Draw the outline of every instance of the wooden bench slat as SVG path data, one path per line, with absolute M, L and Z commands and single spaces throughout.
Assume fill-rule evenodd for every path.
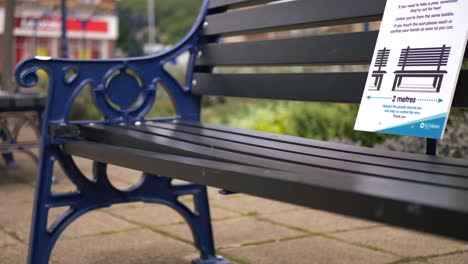
M 23 111 L 40 109 L 45 107 L 46 101 L 46 95 L 20 94 L 9 94 L 7 95 L 0 95 L 0 111 Z
M 339 34 L 320 36 L 252 42 L 209 44 L 201 47 L 201 57 L 196 61 L 197 65 L 212 65 L 223 66 L 246 65 L 298 65 L 321 64 L 367 64 L 371 61 L 378 32 L 362 32 L 358 33 Z
M 326 165 L 327 161 L 338 162 L 345 162 L 339 165 L 346 167 L 346 163 L 351 163 L 348 169 L 351 169 L 356 163 L 367 165 L 358 168 L 364 173 L 370 173 L 375 169 L 375 165 L 383 170 L 379 169 L 376 174 L 384 174 L 389 177 L 392 175 L 398 179 L 402 175 L 394 175 L 394 171 L 400 171 L 403 169 L 413 171 L 416 173 L 441 174 L 458 177 L 460 181 L 460 185 L 454 185 L 461 187 L 468 187 L 468 168 L 463 168 L 455 166 L 441 165 L 437 165 L 427 162 L 428 163 L 392 159 L 379 157 L 375 157 L 363 154 L 352 153 L 344 153 L 338 148 L 331 150 L 326 150 L 322 148 L 308 147 L 298 145 L 293 142 L 286 143 L 280 142 L 270 138 L 262 139 L 252 137 L 236 135 L 228 131 L 224 132 L 208 130 L 171 123 L 150 123 L 140 127 L 128 126 L 129 129 L 166 137 L 175 137 L 182 140 L 185 139 L 196 144 L 205 145 L 237 152 L 246 152 L 256 156 L 263 156 L 272 159 L 279 159 L 288 161 L 293 163 L 308 164 L 314 163 L 319 164 L 323 163 L 324 168 L 331 165 Z M 425 176 L 416 176 L 415 180 L 422 180 Z
M 318 0 L 314 1 L 306 0 L 298 0 L 287 2 L 267 5 L 217 14 L 207 16 L 206 21 L 208 25 L 204 31 L 204 35 L 208 36 L 221 34 L 228 35 L 258 32 L 262 32 L 274 30 L 282 30 L 296 28 L 302 28 L 312 26 L 325 26 L 349 23 L 354 23 L 370 21 L 376 21 L 381 19 L 386 2 L 386 0 L 361 0 L 351 1 L 329 0 Z
M 199 73 L 194 75 L 197 85 L 191 89 L 193 93 L 199 95 L 210 95 L 240 97 L 265 98 L 290 100 L 358 103 L 361 101 L 363 89 L 368 74 L 363 72 L 361 73 L 313 73 L 291 74 L 213 74 Z
M 4 143 L 0 144 L 0 153 L 8 153 L 12 150 L 20 150 L 37 148 L 41 145 L 40 144 L 39 142 L 17 142 L 19 143 L 12 144 L 8 143 Z
M 434 160 L 424 155 L 419 155 L 411 154 L 408 157 L 399 155 L 401 152 L 381 151 L 370 148 L 355 146 L 350 146 L 329 142 L 322 144 L 322 141 L 308 139 L 304 142 L 301 142 L 298 137 L 290 136 L 285 136 L 285 138 L 278 138 L 278 134 L 274 134 L 262 132 L 257 135 L 250 130 L 246 129 L 233 130 L 229 127 L 221 126 L 217 128 L 216 125 L 202 123 L 177 121 L 172 123 L 159 123 L 147 124 L 147 126 L 155 127 L 164 129 L 175 130 L 202 136 L 227 140 L 246 144 L 254 139 L 256 144 L 265 147 L 297 153 L 307 154 L 325 157 L 330 157 L 339 160 L 348 160 L 360 163 L 369 164 L 384 164 L 387 166 L 397 168 L 405 168 L 419 170 L 425 170 L 420 167 L 420 163 L 427 165 L 434 165 Z M 439 162 L 436 171 L 431 169 L 432 172 L 438 172 L 447 174 L 454 173 L 461 176 L 468 176 L 468 162 L 461 160 L 454 163 L 452 159 L 444 159 L 439 157 Z M 461 167 L 460 163 L 466 165 Z M 358 159 L 355 157 L 362 157 Z
M 326 172 L 319 169 L 313 169 L 307 174 L 294 174 L 283 171 L 271 170 L 255 167 L 158 153 L 107 145 L 99 143 L 79 142 L 64 143 L 63 149 L 65 153 L 105 163 L 112 164 L 149 173 L 216 187 L 310 207 L 381 222 L 455 238 L 468 240 L 468 229 L 466 229 L 466 220 L 468 216 L 468 205 L 466 201 L 467 191 L 444 187 L 433 186 L 382 178 L 364 176 L 330 171 Z
M 361 72 L 355 73 L 312 73 L 290 74 L 218 74 L 198 73 L 194 75 L 197 85 L 192 88 L 192 93 L 198 95 L 242 97 L 308 101 L 352 103 L 360 103 L 362 98 L 362 94 L 367 78 L 367 73 Z M 468 70 L 463 70 L 460 75 L 452 106 L 456 107 L 468 107 Z
M 397 179 L 403 181 L 417 182 L 424 184 L 437 185 L 468 190 L 468 177 L 456 177 L 443 174 L 425 173 L 411 169 L 398 169 L 333 159 L 332 157 L 324 158 L 309 156 L 254 146 L 248 144 L 236 143 L 218 139 L 212 139 L 176 131 L 170 131 L 154 128 L 127 126 L 122 127 L 116 126 L 99 126 L 81 127 L 81 135 L 89 140 L 125 147 L 130 147 L 143 150 L 225 162 L 229 162 L 297 173 L 309 173 L 311 169 L 321 169 L 347 173 L 355 173 L 372 177 L 379 177 Z M 431 170 L 428 165 L 425 171 Z
M 212 0 L 210 3 L 209 8 L 210 10 L 214 9 L 218 9 L 222 8 L 226 9 L 231 8 L 236 8 L 250 6 L 255 5 L 272 2 L 277 0 Z
M 322 149 L 325 150 L 334 150 L 338 149 L 343 152 L 360 155 L 366 155 L 372 157 L 380 157 L 393 159 L 399 161 L 407 161 L 429 163 L 441 165 L 456 166 L 468 169 L 468 161 L 463 159 L 449 159 L 441 157 L 436 158 L 432 156 L 410 153 L 375 149 L 331 142 L 326 142 L 318 140 L 308 139 L 286 135 L 250 130 L 234 127 L 229 127 L 221 125 L 195 122 L 181 121 L 177 121 L 177 124 L 184 126 L 198 128 L 202 129 L 206 133 L 210 131 L 218 131 L 224 133 L 229 133 L 233 135 L 237 135 L 256 138 L 257 139 L 264 139 L 266 140 L 273 139 L 278 142 L 285 143 L 290 143 L 292 142 L 297 145 L 302 146 Z

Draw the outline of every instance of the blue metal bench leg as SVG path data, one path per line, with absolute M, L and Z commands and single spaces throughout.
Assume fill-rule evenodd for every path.
M 58 147 L 50 145 L 41 150 L 40 172 L 37 183 L 28 262 L 30 264 L 47 264 L 56 241 L 65 228 L 80 216 L 92 210 L 111 206 L 112 204 L 134 202 L 140 201 L 167 205 L 177 211 L 189 224 L 194 236 L 195 244 L 201 253 L 201 257 L 193 261 L 194 264 L 228 264 L 228 261 L 215 255 L 214 245 L 206 187 L 194 184 L 172 185 L 172 179 L 144 173 L 142 180 L 134 187 L 126 191 L 116 189 L 108 179 L 106 164 L 95 162 L 93 168 L 94 180 L 89 180 L 84 176 L 70 156 L 63 154 Z M 51 187 L 53 176 L 54 162 L 59 162 L 66 175 L 77 187 L 77 191 L 63 194 L 51 194 Z M 70 209 L 61 216 L 49 227 L 47 226 L 49 209 L 55 207 L 69 207 Z M 193 195 L 195 203 L 195 213 L 177 199 L 185 195 Z
M 4 159 L 6 165 L 5 165 L 7 169 L 15 168 L 16 166 L 16 162 L 15 164 L 14 158 L 12 153 L 5 153 L 3 154 L 2 155 L 3 159 Z
M 34 206 L 33 217 L 31 225 L 31 231 L 28 264 L 47 264 L 49 260 L 49 257 L 53 247 L 53 243 L 51 235 L 47 229 L 48 217 L 48 203 L 50 195 L 51 184 L 54 162 L 53 157 L 50 153 L 46 153 L 41 160 L 39 168 L 39 174 L 37 179 Z
M 12 153 L 3 153 L 2 156 L 5 162 L 6 168 L 13 168 L 15 167 L 15 163 L 14 158 Z M 6 142 L 8 139 L 4 132 L 0 130 L 0 137 L 2 140 L 2 141 Z M 1 130 L 1 126 L 0 128 Z
M 215 255 L 215 252 L 213 236 L 207 192 L 206 187 L 200 186 L 200 191 L 195 197 L 195 208 L 198 214 L 197 218 L 192 228 L 197 247 L 201 252 L 201 258 L 192 261 L 192 264 L 226 264 L 231 263 L 224 258 Z

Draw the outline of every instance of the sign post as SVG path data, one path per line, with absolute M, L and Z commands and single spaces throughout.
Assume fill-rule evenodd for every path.
M 379 132 L 393 134 L 417 136 L 436 139 L 442 139 L 444 132 L 466 48 L 468 35 L 468 1 L 462 0 L 392 0 L 387 3 L 378 39 L 355 126 L 356 130 Z

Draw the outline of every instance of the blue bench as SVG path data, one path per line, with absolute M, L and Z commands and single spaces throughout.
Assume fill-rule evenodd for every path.
M 9 168 L 14 167 L 15 163 L 13 156 L 13 151 L 20 151 L 29 155 L 33 160 L 38 161 L 37 155 L 31 150 L 39 147 L 40 127 L 42 123 L 42 114 L 45 108 L 46 96 L 35 93 L 5 92 L 0 92 L 0 143 L 0 152 L 8 169 Z M 21 130 L 26 127 L 32 128 L 38 139 L 36 140 L 20 140 L 19 135 Z
M 220 42 L 221 37 L 338 25 L 377 21 L 381 20 L 386 0 L 302 0 L 271 3 L 275 1 L 215 0 L 204 2 L 200 15 L 186 37 L 170 50 L 149 57 L 88 61 L 45 58 L 32 58 L 24 61 L 17 67 L 16 78 L 22 86 L 32 86 L 38 81 L 35 71 L 45 69 L 51 77 L 34 211 L 28 263 L 47 263 L 56 240 L 69 224 L 86 212 L 115 204 L 139 201 L 165 204 L 180 213 L 190 225 L 196 246 L 202 254 L 193 263 L 229 263 L 226 259 L 216 256 L 206 186 L 213 186 L 231 192 L 239 192 L 459 239 L 468 240 L 468 160 L 435 157 L 435 140 L 428 140 L 428 155 L 393 152 L 204 123 L 200 121 L 202 96 L 224 96 L 340 103 L 359 103 L 366 83 L 367 72 L 273 73 L 246 74 L 226 73 L 213 73 L 214 67 L 317 65 L 368 65 L 371 61 L 378 32 L 348 32 L 315 36 L 302 36 L 264 40 L 248 40 L 232 43 Z M 95 103 L 105 117 L 105 121 L 73 122 L 68 117 L 74 100 L 87 85 L 91 85 Z M 107 163 L 141 171 L 145 177 L 138 185 L 126 191 L 117 190 L 108 182 Z M 145 119 L 146 115 L 154 103 L 158 84 L 165 85 L 175 104 L 176 117 L 163 119 Z M 59 163 L 79 191 L 64 194 L 50 193 L 54 163 Z M 185 52 L 190 52 L 187 78 L 181 85 L 163 66 Z M 468 107 L 468 71 L 461 72 L 453 107 Z M 86 179 L 71 157 L 80 156 L 94 161 L 94 180 Z M 71 208 L 51 226 L 47 226 L 49 208 L 65 206 Z M 183 195 L 193 195 L 196 209 L 191 210 L 177 200 Z M 191 182 L 183 185 L 172 183 L 173 178 Z

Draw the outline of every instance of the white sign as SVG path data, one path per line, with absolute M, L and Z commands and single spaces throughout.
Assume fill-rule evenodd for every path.
M 387 4 L 367 81 L 355 126 L 357 130 L 416 136 L 431 138 L 442 138 L 449 113 L 456 85 L 460 72 L 468 36 L 468 0 L 390 0 Z

